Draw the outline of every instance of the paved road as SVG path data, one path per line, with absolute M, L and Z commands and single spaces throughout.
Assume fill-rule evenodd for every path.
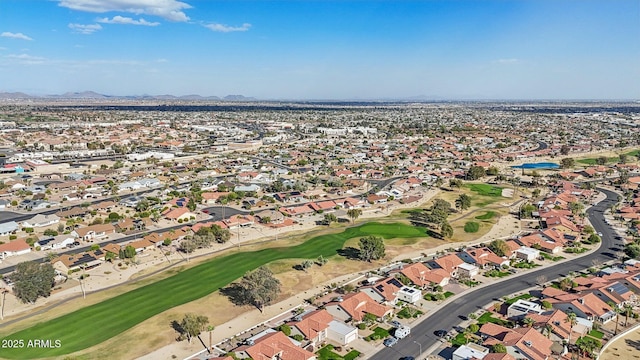
M 613 204 L 617 202 L 618 195 L 611 191 L 598 188 L 607 195 L 607 198 L 586 212 L 591 223 L 595 229 L 603 234 L 602 244 L 598 251 L 570 261 L 528 272 L 516 277 L 506 279 L 498 283 L 481 288 L 460 297 L 442 307 L 425 320 L 413 327 L 411 336 L 400 340 L 393 348 L 385 348 L 370 358 L 374 360 L 384 360 L 397 359 L 404 356 L 411 356 L 418 357 L 420 348 L 424 351 L 441 342 L 434 334 L 435 330 L 443 329 L 448 331 L 461 322 L 460 315 L 466 315 L 482 308 L 486 305 L 507 295 L 521 291 L 536 285 L 536 277 L 543 276 L 550 280 L 565 276 L 571 272 L 581 271 L 592 266 L 595 261 L 604 262 L 616 259 L 616 252 L 623 246 L 620 240 L 616 240 L 616 232 L 605 222 L 603 211 L 607 209 Z
M 222 208 L 225 208 L 224 215 L 227 217 L 237 214 L 243 213 L 247 213 L 247 211 L 229 207 L 217 206 L 208 208 L 211 218 L 198 222 L 206 222 L 222 220 Z M 152 232 L 149 229 L 135 234 L 112 240 L 104 241 L 98 241 L 93 244 L 121 243 L 131 241 L 141 237 L 143 234 Z M 87 245 L 81 246 L 65 251 L 59 253 L 59 255 L 68 254 L 75 254 L 90 250 L 91 244 Z M 184 224 L 177 225 L 152 231 L 162 233 L 181 228 L 185 226 Z M 7 266 L 0 269 L 0 275 L 9 273 L 15 270 L 15 265 L 13 266 Z M 46 254 L 44 251 L 41 259 L 45 258 Z

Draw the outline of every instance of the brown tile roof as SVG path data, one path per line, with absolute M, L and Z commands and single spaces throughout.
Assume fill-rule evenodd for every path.
M 327 311 L 323 309 L 314 311 L 304 316 L 304 317 L 301 321 L 295 322 L 290 323 L 290 326 L 296 326 L 300 332 L 304 334 L 305 338 L 309 340 L 313 339 L 317 337 L 319 333 L 325 330 L 329 327 L 329 323 L 333 321 L 333 317 Z
M 279 331 L 278 332 L 270 333 L 256 340 L 254 345 L 246 348 L 246 351 L 253 360 L 262 360 L 273 359 L 276 354 L 281 354 L 280 360 L 307 360 L 315 358 L 315 354 L 294 345 L 288 337 Z

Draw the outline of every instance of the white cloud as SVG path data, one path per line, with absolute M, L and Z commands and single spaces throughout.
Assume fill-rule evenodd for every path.
M 229 32 L 240 32 L 247 31 L 250 29 L 251 25 L 252 24 L 246 23 L 239 27 L 235 27 L 229 26 L 223 24 L 213 23 L 215 24 L 211 24 L 203 25 L 203 26 L 213 31 L 226 33 Z
M 46 59 L 42 57 L 39 57 L 26 54 L 22 53 L 24 54 L 10 54 L 5 56 L 5 58 L 9 59 L 14 62 L 20 64 L 28 64 L 26 65 L 40 64 L 44 63 Z
M 0 37 L 4 37 L 16 39 L 26 40 L 30 41 L 33 40 L 32 38 L 22 33 L 2 32 L 0 35 Z
M 103 13 L 113 11 L 117 11 L 136 14 L 144 14 L 156 16 L 172 21 L 181 22 L 189 21 L 189 17 L 185 14 L 183 10 L 192 8 L 185 2 L 174 0 L 58 0 L 60 6 L 75 10 L 88 12 Z
M 504 59 L 499 59 L 494 61 L 495 63 L 502 64 L 512 64 L 517 63 L 521 60 L 514 58 L 506 58 Z
M 129 17 L 115 16 L 111 19 L 107 18 L 98 18 L 96 21 L 100 23 L 113 24 L 137 25 L 148 26 L 156 26 L 161 24 L 158 22 L 150 22 L 142 18 L 138 20 L 133 19 Z
M 78 33 L 89 35 L 97 31 L 102 29 L 102 26 L 98 24 L 91 24 L 87 25 L 70 23 L 68 27 Z

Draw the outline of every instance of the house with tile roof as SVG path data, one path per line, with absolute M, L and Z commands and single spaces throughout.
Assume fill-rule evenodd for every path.
M 503 344 L 507 349 L 507 353 L 517 358 L 525 357 L 531 360 L 544 360 L 549 359 L 552 354 L 551 348 L 553 344 L 551 340 L 545 337 L 535 329 L 527 327 L 523 328 L 511 329 L 492 323 L 487 323 L 481 326 L 479 331 L 485 339 L 483 345 L 490 347 L 496 344 Z
M 327 340 L 329 325 L 334 319 L 329 312 L 323 309 L 324 310 L 316 310 L 306 314 L 303 314 L 298 320 L 288 323 L 292 330 L 292 335 L 300 334 L 314 346 L 314 347 Z
M 335 318 L 344 321 L 351 319 L 357 322 L 362 321 L 367 313 L 374 315 L 379 319 L 383 318 L 392 314 L 393 310 L 392 308 L 375 302 L 373 299 L 363 292 L 357 292 L 345 296 L 338 301 L 331 302 L 325 305 L 325 309 Z
M 12 256 L 17 256 L 25 254 L 31 252 L 31 248 L 24 239 L 17 239 L 4 244 L 0 244 L 0 259 L 5 259 Z
M 433 263 L 438 267 L 445 270 L 449 273 L 451 277 L 457 277 L 458 273 L 458 267 L 465 262 L 460 257 L 455 254 L 449 254 L 433 260 L 431 263 Z
M 268 333 L 267 334 L 255 340 L 254 344 L 242 350 L 252 359 L 257 360 L 316 360 L 316 355 L 313 353 L 299 347 L 299 343 L 285 335 L 279 331 Z
M 615 313 L 609 305 L 593 293 L 588 293 L 583 295 L 577 294 L 568 294 L 565 296 L 559 296 L 547 299 L 555 309 L 559 309 L 565 312 L 574 312 L 577 316 L 593 321 L 597 321 L 601 323 L 605 323 L 615 318 Z
M 76 236 L 85 241 L 89 241 L 105 237 L 111 234 L 115 233 L 115 227 L 110 224 L 95 224 L 97 225 L 92 225 L 82 228 L 78 228 L 71 232 L 71 234 Z
M 443 269 L 430 269 L 422 263 L 418 262 L 404 267 L 401 271 L 401 273 L 409 278 L 413 284 L 422 289 L 425 289 L 433 284 L 441 286 L 445 286 L 449 284 L 450 277 L 451 277 L 450 273 Z

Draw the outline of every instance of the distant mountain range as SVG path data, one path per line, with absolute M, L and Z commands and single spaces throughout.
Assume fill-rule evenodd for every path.
M 39 96 L 26 94 L 21 92 L 0 92 L 0 99 L 76 99 L 99 100 L 117 100 L 121 99 L 138 100 L 174 100 L 197 101 L 213 101 L 217 100 L 232 101 L 253 101 L 257 99 L 250 97 L 246 97 L 242 95 L 228 95 L 222 98 L 215 96 L 208 96 L 206 97 L 194 94 L 190 95 L 178 96 L 166 94 L 164 95 L 146 95 L 124 96 L 114 96 L 97 93 L 93 91 L 86 91 L 82 92 L 68 92 L 63 94 L 53 95 L 45 95 Z

